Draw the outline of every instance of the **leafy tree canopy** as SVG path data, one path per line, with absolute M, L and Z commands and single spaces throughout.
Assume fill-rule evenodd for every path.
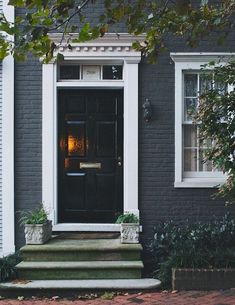
M 233 60 L 223 64 L 212 62 L 204 67 L 204 75 L 206 87 L 200 98 L 197 113 L 195 117 L 196 121 L 200 126 L 200 140 L 208 145 L 206 152 L 205 161 L 211 161 L 215 169 L 219 169 L 226 173 L 227 177 L 226 183 L 220 187 L 218 194 L 219 195 L 226 198 L 228 203 L 235 203 L 235 93 L 234 89 L 235 83 L 235 61 Z M 209 69 L 214 72 L 209 72 L 208 68 Z
M 3 14 L 0 17 L 0 29 L 1 33 L 0 42 L 0 59 L 2 59 L 10 53 L 18 60 L 24 60 L 28 52 L 32 53 L 38 57 L 44 57 L 45 61 L 49 61 L 52 57 L 58 45 L 51 41 L 49 37 L 50 33 L 59 32 L 63 33 L 61 41 L 69 46 L 72 42 L 81 42 L 93 39 L 102 36 L 109 31 L 110 26 L 121 21 L 125 24 L 128 32 L 135 35 L 146 33 L 146 39 L 143 43 L 138 42 L 134 43 L 133 47 L 139 50 L 148 57 L 151 62 L 155 61 L 157 54 L 166 48 L 165 42 L 168 34 L 172 34 L 178 37 L 186 36 L 188 45 L 193 47 L 197 45 L 201 39 L 212 31 L 219 31 L 218 42 L 222 43 L 227 33 L 233 25 L 235 10 L 235 0 L 225 0 L 210 2 L 207 0 L 196 1 L 184 0 L 160 0 L 156 1 L 144 0 L 137 0 L 133 1 L 129 0 L 52 0 L 10 0 L 8 5 L 12 5 L 22 13 L 17 16 L 14 23 L 9 22 Z M 90 25 L 86 10 L 87 6 L 93 6 L 99 17 L 99 21 L 94 25 Z M 15 35 L 15 42 L 8 38 L 3 34 Z M 102 12 L 96 8 L 100 2 L 103 8 Z

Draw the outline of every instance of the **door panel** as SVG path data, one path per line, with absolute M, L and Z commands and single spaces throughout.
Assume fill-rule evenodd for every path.
M 115 175 L 113 174 L 96 174 L 96 182 L 95 180 L 96 186 L 96 209 L 101 210 L 107 210 L 112 209 L 110 210 L 115 210 L 115 199 L 116 195 L 115 180 Z M 106 191 L 109 190 L 108 192 Z
M 99 157 L 115 157 L 116 152 L 115 151 L 116 147 L 115 143 L 116 139 L 116 122 L 110 121 L 112 122 L 97 122 L 96 125 L 96 142 L 97 140 L 96 147 L 96 156 Z
M 59 222 L 71 222 L 80 223 L 84 222 L 93 223 L 113 223 L 117 212 L 122 212 L 123 208 L 123 166 L 122 162 L 123 158 L 123 94 L 122 90 L 89 90 L 67 89 L 58 91 L 58 188 Z
M 68 195 L 66 196 L 67 202 L 67 206 L 72 210 L 83 210 L 85 207 L 86 195 L 86 174 L 81 174 L 78 176 L 68 175 L 68 179 L 65 179 L 64 188 L 64 192 Z

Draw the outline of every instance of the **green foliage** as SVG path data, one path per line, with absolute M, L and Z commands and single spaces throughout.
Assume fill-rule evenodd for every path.
M 187 221 L 182 224 L 177 224 L 172 221 L 161 223 L 156 226 L 154 230 L 154 236 L 149 246 L 149 250 L 152 255 L 154 270 L 154 275 L 161 280 L 164 287 L 170 287 L 171 283 L 171 268 L 235 268 L 235 246 L 234 242 L 235 238 L 235 221 L 226 214 L 223 218 L 218 220 L 214 219 L 206 223 L 198 222 L 191 223 Z
M 124 0 L 104 1 L 104 7 L 102 12 L 95 6 L 96 0 L 85 0 L 81 1 L 71 0 L 10 0 L 9 4 L 17 8 L 25 10 L 25 14 L 16 18 L 14 23 L 9 22 L 4 15 L 0 15 L 0 30 L 9 35 L 15 35 L 15 43 L 9 36 L 5 41 L 7 48 L 3 43 L 3 48 L 8 50 L 0 53 L 1 58 L 4 58 L 8 53 L 12 53 L 18 60 L 23 60 L 27 57 L 25 55 L 29 52 L 38 57 L 44 57 L 45 62 L 50 61 L 61 44 L 68 46 L 71 42 L 76 41 L 81 42 L 103 36 L 113 24 L 123 22 L 126 26 L 129 33 L 137 35 L 146 33 L 145 41 L 141 43 L 137 42 L 133 44 L 133 47 L 140 51 L 150 59 L 151 63 L 155 61 L 158 54 L 166 49 L 165 41 L 169 34 L 179 37 L 186 37 L 188 45 L 192 47 L 196 46 L 202 38 L 208 35 L 212 31 L 217 31 L 218 35 L 218 43 L 223 43 L 226 35 L 234 24 L 235 4 L 234 0 L 223 0 L 213 4 L 208 1 L 204 0 L 199 4 L 189 0 L 184 1 L 178 0 L 174 2 L 170 1 L 155 1 L 147 0 L 128 1 Z M 88 4 L 93 5 L 99 17 L 99 22 L 93 26 L 89 23 L 85 9 Z M 61 41 L 55 45 L 50 39 L 50 33 L 61 33 Z M 0 41 L 1 46 L 4 41 Z
M 106 300 L 112 300 L 113 299 L 115 295 L 114 292 L 105 292 L 102 296 L 101 294 L 101 299 Z
M 21 260 L 20 252 L 15 252 L 17 253 L 4 257 L 0 258 L 0 281 L 2 282 L 7 280 L 11 280 L 15 278 L 16 278 L 17 271 L 15 267 Z
M 204 67 L 204 73 L 206 73 L 207 83 L 210 84 L 209 88 L 201 95 L 198 108 L 198 112 L 195 118 L 196 122 L 200 125 L 200 141 L 206 143 L 208 138 L 212 141 L 212 145 L 208 145 L 204 160 L 210 160 L 215 168 L 220 169 L 227 175 L 227 180 L 225 184 L 220 187 L 218 195 L 226 198 L 228 203 L 235 203 L 235 119 L 235 93 L 234 89 L 235 81 L 235 61 L 231 61 L 224 65 L 212 62 L 207 66 Z M 208 74 L 208 68 L 213 69 L 213 73 Z
M 131 213 L 125 213 L 127 214 L 122 214 L 118 216 L 116 222 L 117 224 L 124 223 L 139 223 L 139 219 L 135 214 Z
M 45 210 L 42 204 L 39 207 L 32 211 L 21 211 L 19 212 L 21 217 L 20 216 L 20 220 L 19 220 L 21 225 L 30 224 L 43 224 L 47 222 L 48 220 L 48 214 Z

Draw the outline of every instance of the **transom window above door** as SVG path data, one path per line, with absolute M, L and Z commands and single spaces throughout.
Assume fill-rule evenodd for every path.
M 122 65 L 95 65 L 97 64 L 91 65 L 83 65 L 74 63 L 70 63 L 66 62 L 68 63 L 63 63 L 58 66 L 58 76 L 57 74 L 58 81 L 63 81 L 82 80 L 87 81 L 108 80 L 122 80 L 123 78 L 123 69 Z

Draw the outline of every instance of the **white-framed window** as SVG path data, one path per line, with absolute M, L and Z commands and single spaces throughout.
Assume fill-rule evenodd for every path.
M 175 187 L 196 187 L 201 188 L 216 187 L 224 182 L 226 177 L 223 172 L 213 167 L 211 162 L 203 162 L 204 158 L 205 152 L 209 145 L 212 145 L 208 139 L 207 143 L 199 141 L 199 126 L 195 125 L 192 119 L 197 107 L 199 94 L 200 95 L 205 89 L 210 88 L 211 85 L 201 71 L 201 66 L 212 60 L 217 60 L 221 55 L 224 58 L 235 54 L 228 53 L 224 54 L 212 53 L 171 53 L 171 57 L 175 63 L 175 184 L 174 182 Z

